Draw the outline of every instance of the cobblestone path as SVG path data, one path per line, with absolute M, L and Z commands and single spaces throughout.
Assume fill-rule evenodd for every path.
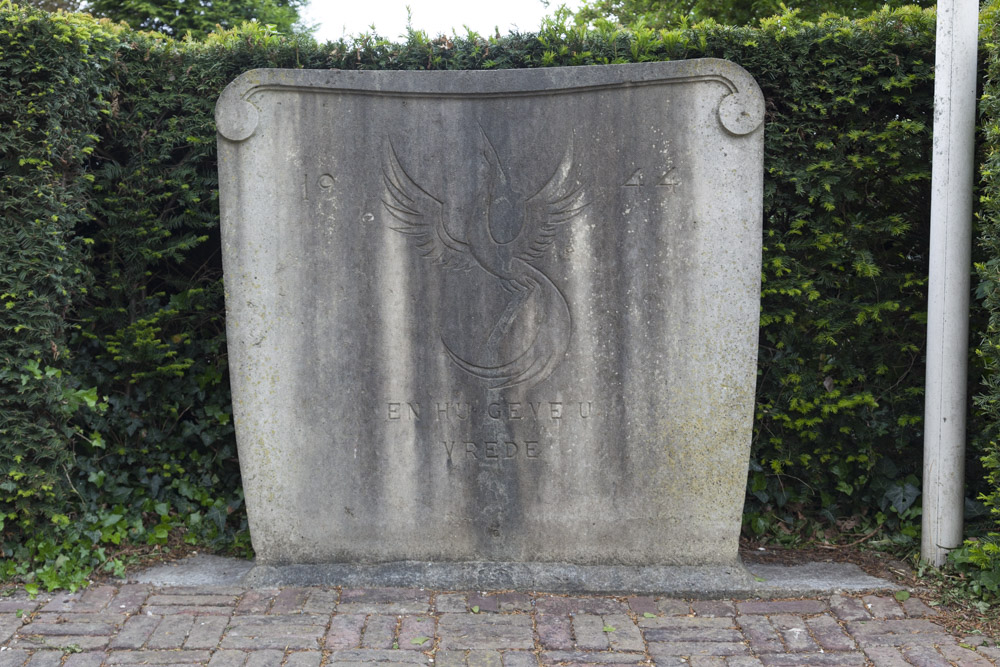
M 666 598 L 591 596 L 567 597 L 538 594 L 504 593 L 486 595 L 405 589 L 284 588 L 279 590 L 248 590 L 236 587 L 157 588 L 139 583 L 118 586 L 98 585 L 76 594 L 57 594 L 32 600 L 20 593 L 0 599 L 0 667 L 123 667 L 131 665 L 234 667 L 319 667 L 323 665 L 430 665 L 436 667 L 518 667 L 554 665 L 689 665 L 696 666 L 811 665 L 873 665 L 880 666 L 995 665 L 1000 649 L 982 638 L 954 637 L 934 621 L 934 611 L 914 596 L 900 604 L 893 596 L 841 596 L 807 600 L 687 601 Z

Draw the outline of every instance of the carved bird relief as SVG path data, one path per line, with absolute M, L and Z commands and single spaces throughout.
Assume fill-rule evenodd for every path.
M 455 365 L 495 389 L 537 384 L 549 376 L 562 359 L 569 345 L 571 333 L 570 311 L 564 296 L 552 281 L 534 263 L 545 255 L 563 225 L 578 216 L 586 207 L 582 185 L 572 177 L 572 149 L 568 151 L 551 177 L 532 194 L 526 196 L 513 188 L 493 144 L 481 128 L 474 182 L 475 196 L 459 239 L 451 234 L 445 202 L 418 184 L 404 169 L 390 140 L 384 167 L 384 207 L 399 224 L 391 228 L 412 238 L 417 251 L 432 263 L 445 269 L 467 270 L 477 265 L 497 279 L 500 285 L 511 297 L 484 344 L 488 359 L 498 360 L 506 336 L 521 311 L 529 301 L 542 310 L 541 324 L 528 336 L 533 338 L 528 347 L 514 358 L 501 363 L 479 362 L 459 356 L 442 337 L 444 349 Z M 512 239 L 504 242 L 499 241 L 503 229 L 516 231 Z

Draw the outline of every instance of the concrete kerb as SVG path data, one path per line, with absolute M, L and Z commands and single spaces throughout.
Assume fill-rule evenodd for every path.
M 890 591 L 900 588 L 892 582 L 865 574 L 856 564 L 819 562 L 791 566 L 759 564 L 729 567 L 657 567 L 591 566 L 545 563 L 430 563 L 413 561 L 382 564 L 335 564 L 272 566 L 256 565 L 251 561 L 199 554 L 184 559 L 150 568 L 134 575 L 133 581 L 161 586 L 235 585 L 250 588 L 272 588 L 286 586 L 411 587 L 445 590 L 526 590 L 555 593 L 626 594 L 641 593 L 700 599 L 801 597 L 870 591 Z

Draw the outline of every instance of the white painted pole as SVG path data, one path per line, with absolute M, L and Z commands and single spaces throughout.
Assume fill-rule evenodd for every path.
M 974 153 L 978 24 L 978 2 L 974 0 L 945 0 L 937 4 L 936 56 L 933 140 L 931 228 L 928 309 L 922 533 L 921 557 L 935 565 L 943 564 L 949 550 L 961 545 L 963 534 L 964 478 L 967 399 L 966 395 Z

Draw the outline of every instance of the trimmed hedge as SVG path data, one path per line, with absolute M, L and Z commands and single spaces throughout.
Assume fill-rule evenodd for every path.
M 76 504 L 69 497 L 69 479 L 74 473 L 72 445 L 83 436 L 70 425 L 71 416 L 82 403 L 96 404 L 96 391 L 81 391 L 67 371 L 72 363 L 69 340 L 74 326 L 72 313 L 90 284 L 85 245 L 93 241 L 80 233 L 89 220 L 88 202 L 94 179 L 86 167 L 98 141 L 98 127 L 109 106 L 106 97 L 110 86 L 105 70 L 119 42 L 85 17 L 70 15 L 47 15 L 2 4 L 0 10 L 0 187 L 3 239 L 0 249 L 0 461 L 0 530 L 5 537 L 59 516 Z
M 983 149 L 980 171 L 981 178 L 978 243 L 985 259 L 976 263 L 979 282 L 977 294 L 989 316 L 987 325 L 980 330 L 981 338 L 976 352 L 984 366 L 982 391 L 974 400 L 983 419 L 981 441 L 987 484 L 980 496 L 994 517 L 994 530 L 979 539 L 967 541 L 963 548 L 950 553 L 950 559 L 959 569 L 969 574 L 969 586 L 974 593 L 983 597 L 1000 596 L 1000 532 L 995 532 L 1000 519 L 1000 21 L 1000 6 L 994 3 L 983 11 L 981 22 L 986 26 L 986 42 L 983 49 L 986 55 L 982 97 L 979 104 L 981 137 Z
M 246 544 L 231 418 L 223 321 L 213 105 L 223 86 L 253 67 L 368 69 L 481 69 L 581 65 L 706 57 L 733 59 L 756 77 L 767 99 L 764 278 L 755 439 L 745 522 L 748 533 L 792 540 L 806 533 L 878 529 L 902 543 L 915 537 L 920 475 L 934 38 L 934 11 L 914 8 L 880 11 L 863 20 L 827 19 L 818 24 L 799 21 L 793 12 L 750 29 L 705 25 L 677 31 L 586 32 L 553 20 L 537 34 L 429 38 L 416 31 L 401 45 L 370 36 L 318 46 L 306 37 L 276 35 L 253 23 L 189 44 L 80 17 L 57 17 L 1 1 L 0 36 L 5 86 L 36 87 L 61 58 L 99 41 L 101 48 L 57 96 L 79 95 L 63 127 L 70 166 L 61 166 L 59 200 L 76 215 L 59 217 L 66 264 L 63 289 L 35 290 L 46 333 L 5 345 L 10 388 L 24 381 L 34 403 L 0 404 L 0 424 L 20 437 L 38 477 L 0 480 L 1 549 L 8 560 L 7 577 L 45 573 L 45 584 L 65 582 L 78 562 L 57 564 L 51 554 L 117 540 L 165 541 L 171 528 L 183 525 L 190 540 Z M 5 164 L 43 149 L 7 119 L 29 117 L 25 98 L 2 94 L 0 148 Z M 29 190 L 4 211 L 5 224 L 24 235 L 51 216 L 49 198 L 32 199 Z M 40 494 L 55 476 L 72 481 L 78 501 L 19 499 L 21 491 Z M 51 42 L 40 25 L 85 25 L 88 34 L 68 48 Z M 5 331 L 12 331 L 35 312 L 17 303 L 2 315 Z M 55 265 L 56 247 L 40 232 L 34 244 L 42 267 Z M 45 539 L 28 537 L 61 514 L 76 520 Z M 98 400 L 92 410 L 79 401 L 52 407 L 67 389 Z M 5 262 L 0 267 L 4 293 L 17 274 Z M 26 289 L 56 278 L 23 273 Z M 0 453 L 4 466 L 18 455 L 5 441 Z M 43 407 L 48 420 L 44 436 L 34 434 Z

